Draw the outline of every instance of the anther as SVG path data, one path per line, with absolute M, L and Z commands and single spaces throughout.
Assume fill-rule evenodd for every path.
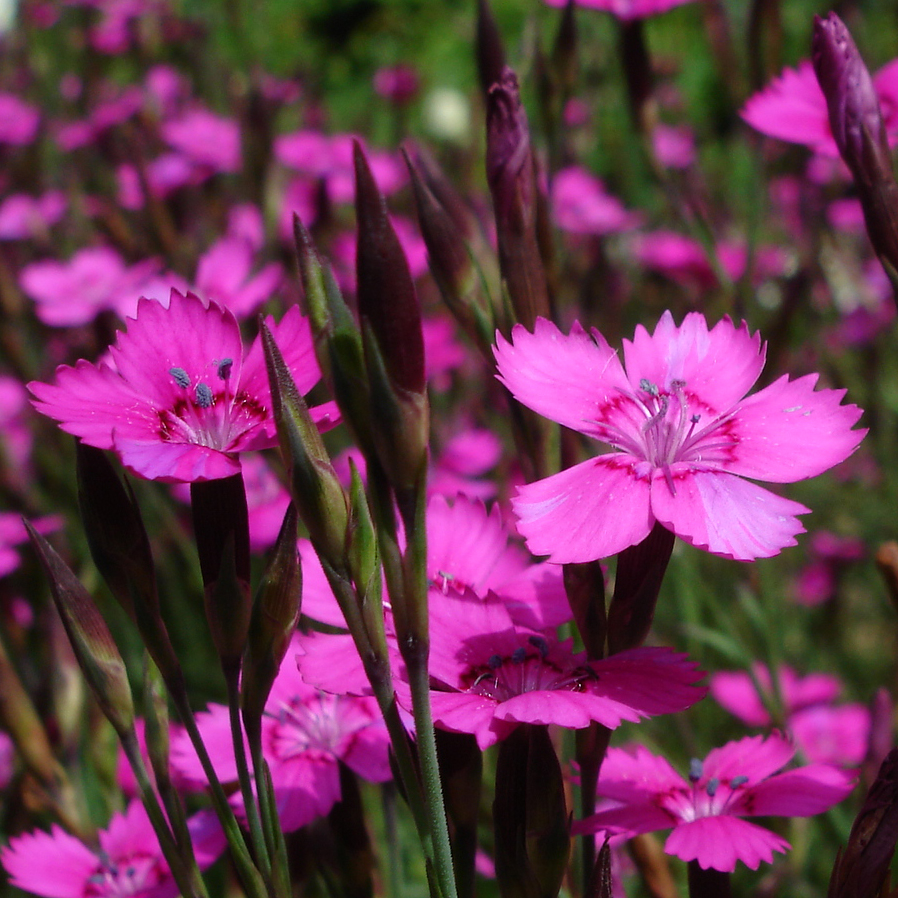
M 714 797 L 720 785 L 720 780 L 716 777 L 711 778 L 706 785 L 706 792 L 709 797 Z
M 178 386 L 184 389 L 190 386 L 190 377 L 184 369 L 179 367 L 173 367 L 169 369 L 169 373 L 174 379 Z
M 229 358 L 225 358 L 219 361 L 217 369 L 217 374 L 220 379 L 226 382 L 230 377 L 233 365 L 233 359 Z
M 694 758 L 690 760 L 689 777 L 690 781 L 695 782 L 702 778 L 703 766 L 703 762 L 699 759 Z
M 734 789 L 739 787 L 743 785 L 749 781 L 749 777 L 745 775 L 740 775 L 732 778 L 730 782 L 730 787 Z
M 487 664 L 492 670 L 496 670 L 502 667 L 503 663 L 503 658 L 497 654 L 493 654 L 488 660 Z
M 200 408 L 208 408 L 212 406 L 214 398 L 212 391 L 209 386 L 204 383 L 198 383 L 195 389 L 196 403 Z
M 657 397 L 659 393 L 658 387 L 647 379 L 646 378 L 642 378 L 639 385 L 641 390 L 647 392 L 651 395 Z
M 529 637 L 528 642 L 538 650 L 541 659 L 544 659 L 548 656 L 549 650 L 548 642 L 541 636 L 534 635 Z
M 512 652 L 511 658 L 512 662 L 516 664 L 522 664 L 526 659 L 526 649 L 523 647 L 519 647 Z

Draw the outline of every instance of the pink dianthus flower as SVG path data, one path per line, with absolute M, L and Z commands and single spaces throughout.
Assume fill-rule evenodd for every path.
M 551 632 L 533 630 L 513 622 L 509 607 L 491 593 L 481 600 L 469 592 L 434 595 L 432 590 L 430 605 L 431 653 L 430 657 L 431 701 L 434 722 L 443 729 L 474 734 L 481 750 L 508 736 L 520 723 L 556 725 L 582 729 L 594 721 L 610 728 L 659 714 L 684 710 L 705 695 L 705 688 L 694 684 L 704 675 L 686 656 L 664 648 L 640 647 L 596 661 L 588 660 L 585 652 L 574 652 L 571 640 L 558 641 Z M 401 688 L 397 693 L 400 701 L 408 699 Z
M 814 764 L 777 774 L 791 759 L 795 750 L 789 741 L 777 733 L 767 737 L 748 737 L 711 751 L 704 761 L 692 760 L 688 781 L 678 774 L 666 760 L 641 747 L 608 749 L 601 771 L 597 792 L 609 800 L 600 811 L 574 825 L 574 831 L 582 834 L 601 831 L 627 837 L 674 827 L 665 844 L 665 851 L 685 861 L 697 861 L 700 868 L 732 872 L 740 860 L 753 870 L 762 862 L 772 863 L 773 851 L 784 852 L 791 846 L 784 838 L 741 818 L 747 816 L 774 816 L 803 817 L 821 813 L 845 798 L 852 789 L 852 779 L 843 771 L 823 764 Z
M 239 452 L 272 447 L 277 441 L 267 374 L 260 338 L 256 339 L 245 356 L 238 323 L 231 311 L 174 290 L 167 308 L 155 300 L 141 299 L 136 316 L 110 349 L 114 365 L 81 361 L 74 367 L 59 366 L 55 384 L 29 383 L 36 409 L 59 422 L 62 429 L 99 448 L 116 450 L 125 466 L 140 477 L 175 482 L 195 482 L 222 478 L 240 472 Z M 266 321 L 282 351 L 300 392 L 307 392 L 320 378 L 308 320 L 293 306 L 277 325 L 270 316 Z M 330 405 L 313 410 L 313 418 L 325 419 L 332 409 Z
M 108 828 L 99 832 L 99 850 L 92 849 L 54 824 L 50 832 L 38 831 L 14 837 L 0 852 L 0 859 L 14 886 L 45 898 L 175 898 L 179 891 L 161 852 L 155 832 L 140 801 L 134 799 L 123 813 L 114 815 Z M 188 821 L 198 866 L 205 870 L 224 851 L 226 840 L 215 815 L 210 811 L 201 811 Z
M 840 405 L 845 390 L 814 390 L 816 374 L 790 380 L 786 375 L 751 396 L 744 397 L 762 372 L 765 352 L 758 335 L 725 319 L 709 330 L 703 315 L 690 313 L 679 327 L 666 311 L 652 334 L 639 325 L 632 341 L 624 341 L 624 365 L 597 329 L 588 334 L 577 322 L 568 336 L 546 319 L 537 319 L 534 333 L 515 325 L 510 343 L 499 334 L 495 351 L 499 378 L 521 403 L 557 422 L 611 446 L 612 451 L 520 488 L 512 504 L 530 550 L 557 563 L 583 562 L 610 556 L 646 539 L 656 521 L 691 544 L 727 558 L 746 560 L 775 555 L 804 530 L 796 516 L 810 511 L 745 479 L 791 482 L 814 476 L 844 460 L 857 448 L 866 431 L 851 429 L 862 413 L 855 405 Z

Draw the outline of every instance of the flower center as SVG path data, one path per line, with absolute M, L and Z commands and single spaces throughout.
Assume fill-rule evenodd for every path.
M 263 406 L 244 391 L 234 391 L 230 382 L 233 360 L 226 358 L 212 361 L 216 374 L 207 382 L 201 379 L 194 384 L 185 368 L 174 366 L 168 372 L 181 392 L 171 408 L 157 410 L 159 421 L 159 436 L 164 442 L 190 443 L 228 452 L 242 436 L 266 420 L 267 414 Z
M 297 697 L 288 702 L 283 702 L 274 714 L 278 722 L 272 733 L 271 748 L 275 757 L 282 761 L 310 754 L 314 757 L 331 759 L 341 757 L 352 740 L 359 731 L 370 725 L 371 719 L 355 701 L 324 693 L 319 693 L 305 700 Z
M 692 394 L 687 391 L 685 381 L 673 380 L 666 391 L 644 378 L 633 393 L 623 392 L 600 408 L 596 428 L 596 436 L 614 448 L 648 463 L 649 470 L 661 469 L 672 493 L 676 493 L 671 466 L 683 462 L 717 467 L 729 461 L 738 440 L 733 431 L 731 411 L 720 415 L 704 405 Z
M 541 636 L 529 636 L 528 646 L 520 646 L 509 656 L 492 655 L 486 663 L 469 669 L 462 677 L 463 688 L 468 692 L 490 698 L 500 703 L 530 691 L 566 689 L 572 691 L 582 691 L 585 682 L 597 679 L 597 675 L 591 668 L 585 667 L 572 671 L 564 670 L 550 660 L 548 643 Z
M 125 898 L 146 892 L 159 884 L 162 879 L 158 859 L 154 856 L 136 854 L 114 864 L 108 857 L 101 856 L 100 863 L 97 869 L 88 879 L 85 887 L 84 898 Z
M 690 822 L 705 817 L 718 816 L 728 813 L 727 808 L 732 800 L 750 780 L 746 775 L 739 775 L 722 781 L 719 777 L 703 778 L 703 763 L 697 759 L 693 759 L 690 764 L 689 780 L 692 784 L 692 789 L 677 788 L 661 797 L 660 805 L 682 822 Z

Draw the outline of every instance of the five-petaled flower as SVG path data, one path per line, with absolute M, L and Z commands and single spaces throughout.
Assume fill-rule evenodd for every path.
M 116 450 L 126 468 L 146 479 L 180 482 L 210 481 L 236 474 L 240 469 L 238 452 L 273 447 L 277 441 L 266 368 L 260 340 L 256 339 L 245 356 L 239 328 L 235 315 L 214 303 L 173 290 L 168 308 L 155 300 L 141 299 L 135 317 L 110 350 L 113 364 L 84 362 L 57 368 L 55 385 L 30 382 L 36 409 L 60 422 L 62 429 L 99 448 Z M 276 325 L 270 317 L 266 320 L 302 393 L 308 391 L 320 377 L 307 319 L 293 306 Z M 320 421 L 333 413 L 331 404 L 313 410 L 313 417 Z
M 768 737 L 748 737 L 711 751 L 704 761 L 692 760 L 688 781 L 676 772 L 666 760 L 641 747 L 609 749 L 601 769 L 598 792 L 608 800 L 597 813 L 575 824 L 574 831 L 582 834 L 602 831 L 627 837 L 673 827 L 664 850 L 686 861 L 697 861 L 700 868 L 731 872 L 739 860 L 756 870 L 761 861 L 771 863 L 774 851 L 784 852 L 791 846 L 783 837 L 739 818 L 747 816 L 776 816 L 799 817 L 820 814 L 846 797 L 853 787 L 850 775 L 829 765 L 814 764 L 777 774 L 791 759 L 795 750 L 791 743 L 777 732 Z
M 590 335 L 577 323 L 566 337 L 548 320 L 538 319 L 533 334 L 517 324 L 508 343 L 500 334 L 495 351 L 500 379 L 521 403 L 557 422 L 609 445 L 612 451 L 520 488 L 513 503 L 520 530 L 532 552 L 558 563 L 583 562 L 610 556 L 647 538 L 656 520 L 692 545 L 742 561 L 775 555 L 804 530 L 795 515 L 809 512 L 804 506 L 776 495 L 744 478 L 787 483 L 814 476 L 842 461 L 856 449 L 866 431 L 851 429 L 862 413 L 855 405 L 840 405 L 845 390 L 815 390 L 816 374 L 792 380 L 785 376 L 746 398 L 764 366 L 765 352 L 758 336 L 724 318 L 710 331 L 702 314 L 689 313 L 679 328 L 667 311 L 652 334 L 638 326 L 633 341 L 624 341 L 624 364 L 596 329 Z

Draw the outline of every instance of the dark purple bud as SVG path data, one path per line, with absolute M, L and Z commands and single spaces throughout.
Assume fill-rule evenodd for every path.
M 506 58 L 501 35 L 487 0 L 478 0 L 478 11 L 476 33 L 476 51 L 478 75 L 483 95 L 487 96 L 493 84 L 500 80 L 506 65 Z
M 825 19 L 815 16 L 812 57 L 819 84 L 826 98 L 832 133 L 843 158 L 852 173 L 863 209 L 866 228 L 872 244 L 886 271 L 898 297 L 898 186 L 895 182 L 891 157 L 876 93 L 869 73 L 846 27 L 834 12 Z
M 898 838 L 898 749 L 893 749 L 885 758 L 852 827 L 846 847 L 837 858 L 829 885 L 828 898 L 858 898 L 881 895 L 889 873 L 889 868 Z
M 836 13 L 832 12 L 825 19 L 815 15 L 812 48 L 812 59 L 818 81 L 826 99 L 832 133 L 841 154 L 856 177 L 864 176 L 865 141 L 864 132 L 888 155 L 888 147 L 877 95 L 869 72 L 847 28 Z
M 507 66 L 500 80 L 490 88 L 487 100 L 487 136 L 486 171 L 495 213 L 501 273 L 518 320 L 531 329 L 537 316 L 551 317 L 547 283 L 538 238 L 538 209 L 536 177 L 527 121 L 515 73 Z
M 377 341 L 386 369 L 395 386 L 411 393 L 422 394 L 425 388 L 424 350 L 420 309 L 407 260 L 388 215 L 386 205 L 372 174 L 363 150 L 355 142 L 354 155 L 356 183 L 358 308 L 361 320 L 368 322 Z

